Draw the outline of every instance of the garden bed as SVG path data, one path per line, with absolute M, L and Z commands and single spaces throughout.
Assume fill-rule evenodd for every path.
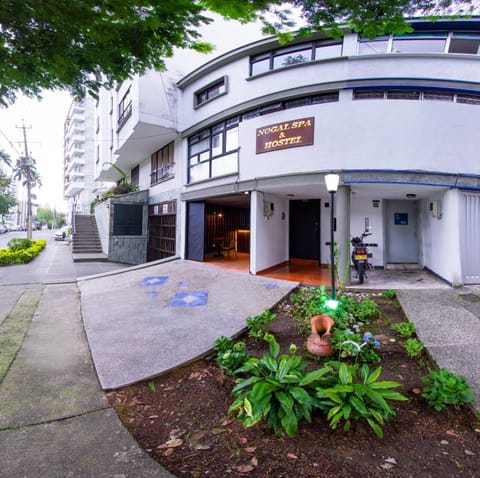
M 231 392 L 236 381 L 222 371 L 213 357 L 198 361 L 153 380 L 127 387 L 109 394 L 109 401 L 140 445 L 156 460 L 176 476 L 221 478 L 228 476 L 321 478 L 326 477 L 383 477 L 387 476 L 424 478 L 478 477 L 480 468 L 480 425 L 468 405 L 450 406 L 441 411 L 433 409 L 422 396 L 423 378 L 433 366 L 425 351 L 410 359 L 405 350 L 406 341 L 391 326 L 406 320 L 396 299 L 388 299 L 380 293 L 373 293 L 372 298 L 380 307 L 381 317 L 369 323 L 368 328 L 382 345 L 376 351 L 382 361 L 368 365 L 371 370 L 382 366 L 381 381 L 397 381 L 402 386 L 394 389 L 406 396 L 409 400 L 390 402 L 397 415 L 382 426 L 384 437 L 380 440 L 364 419 L 353 421 L 350 431 L 345 431 L 341 423 L 333 430 L 322 412 L 313 412 L 311 424 L 302 420 L 295 436 L 277 435 L 262 422 L 246 429 L 228 410 L 234 399 Z M 281 347 L 281 353 L 288 354 L 290 344 L 297 345 L 297 354 L 305 351 L 306 336 L 299 333 L 298 323 L 292 316 L 292 297 L 282 301 L 273 311 L 278 317 L 268 327 Z M 250 356 L 260 357 L 269 351 L 269 343 L 244 336 Z M 337 353 L 327 359 L 316 359 L 303 353 L 309 371 L 322 367 L 325 361 L 339 358 Z M 355 361 L 350 357 L 345 361 L 351 364 Z

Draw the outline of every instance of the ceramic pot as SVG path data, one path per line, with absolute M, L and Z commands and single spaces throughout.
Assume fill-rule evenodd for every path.
M 335 323 L 333 319 L 327 314 L 315 315 L 311 320 L 311 334 L 307 340 L 307 350 L 314 355 L 321 356 L 331 356 L 334 352 L 331 346 L 331 330 Z

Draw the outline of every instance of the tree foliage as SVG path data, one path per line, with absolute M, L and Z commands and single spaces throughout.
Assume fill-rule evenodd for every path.
M 4 173 L 0 171 L 0 216 L 9 214 L 11 208 L 15 206 L 17 203 L 16 199 L 11 190 L 11 179 Z
M 114 81 L 122 81 L 136 73 L 140 74 L 151 68 L 161 70 L 164 66 L 164 59 L 171 56 L 176 48 L 191 48 L 205 53 L 213 47 L 200 40 L 199 27 L 210 23 L 209 12 L 213 11 L 227 18 L 247 22 L 260 19 L 264 21 L 266 34 L 279 34 L 285 40 L 291 39 L 291 29 L 297 28 L 295 20 L 300 18 L 303 25 L 299 32 L 305 36 L 316 30 L 326 30 L 335 35 L 343 33 L 337 26 L 338 22 L 369 36 L 393 32 L 405 32 L 409 28 L 404 19 L 404 15 L 423 14 L 437 14 L 454 9 L 456 13 L 466 13 L 472 0 L 377 0 L 292 0 L 286 7 L 281 0 L 73 0 L 1 0 L 0 5 L 0 69 L 2 76 L 0 87 L 0 105 L 5 106 L 14 101 L 19 91 L 29 96 L 40 96 L 42 89 L 67 89 L 77 96 L 82 96 L 87 90 L 94 95 L 101 86 L 111 86 Z

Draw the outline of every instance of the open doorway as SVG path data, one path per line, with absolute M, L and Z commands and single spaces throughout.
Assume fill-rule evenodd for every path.
M 248 257 L 250 252 L 250 199 L 248 195 L 238 195 L 218 198 L 211 198 L 201 201 L 192 201 L 187 204 L 187 225 L 186 258 L 199 261 L 209 261 L 213 260 L 234 261 L 242 254 Z

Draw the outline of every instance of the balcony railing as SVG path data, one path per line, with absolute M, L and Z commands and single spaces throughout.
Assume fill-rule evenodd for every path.
M 151 176 L 151 185 L 154 185 L 161 182 L 165 181 L 174 177 L 174 170 L 173 172 L 174 163 L 170 163 L 160 167 L 159 169 L 152 171 Z

